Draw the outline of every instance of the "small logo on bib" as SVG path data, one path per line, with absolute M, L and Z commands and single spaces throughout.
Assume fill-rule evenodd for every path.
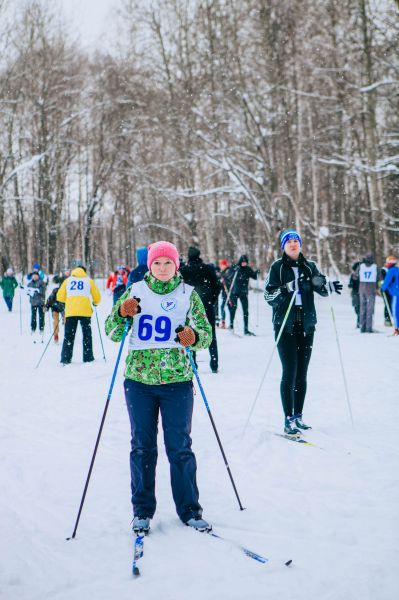
M 161 308 L 167 312 L 168 312 L 172 310 L 176 307 L 177 303 L 177 300 L 176 300 L 172 298 L 172 299 L 165 300 L 161 302 Z

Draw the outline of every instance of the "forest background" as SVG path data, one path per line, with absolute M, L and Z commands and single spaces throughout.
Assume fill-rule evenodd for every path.
M 399 5 L 395 0 L 143 0 L 117 0 L 109 25 L 116 32 L 114 45 L 86 50 L 56 2 L 0 0 L 0 266 L 25 273 L 38 261 L 50 274 L 81 261 L 100 277 L 122 263 L 134 265 L 136 248 L 162 238 L 176 243 L 184 256 L 189 245 L 199 245 L 206 260 L 236 259 L 246 251 L 252 264 L 265 270 L 279 252 L 278 235 L 287 226 L 297 227 L 306 242 L 306 255 L 318 261 L 322 268 L 347 272 L 352 262 L 371 250 L 379 261 L 399 250 Z

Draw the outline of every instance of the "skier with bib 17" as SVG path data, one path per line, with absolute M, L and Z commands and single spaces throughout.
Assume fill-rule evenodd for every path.
M 282 231 L 280 239 L 283 256 L 272 264 L 265 283 L 265 299 L 273 308 L 273 322 L 276 340 L 282 326 L 284 328 L 277 346 L 283 369 L 280 390 L 285 419 L 284 433 L 289 437 L 299 437 L 302 430 L 310 429 L 310 426 L 305 424 L 302 418 L 303 409 L 307 386 L 307 372 L 312 350 L 315 327 L 317 321 L 314 300 L 314 291 L 322 296 L 328 296 L 329 292 L 327 285 L 331 286 L 330 290 L 340 294 L 343 286 L 338 280 L 328 284 L 326 277 L 320 273 L 315 263 L 306 259 L 301 252 L 302 240 L 298 232 L 293 229 Z M 283 325 L 294 292 L 296 294 L 294 304 L 288 314 L 285 325 Z
M 184 283 L 179 271 L 179 255 L 175 245 L 160 240 L 149 247 L 147 264 L 149 270 L 142 281 L 134 283 L 116 303 L 105 324 L 106 333 L 113 341 L 120 342 L 128 319 L 132 320 L 128 354 L 126 361 L 124 388 L 132 435 L 130 460 L 132 501 L 134 517 L 132 530 L 136 533 L 147 533 L 156 508 L 155 485 L 155 475 L 157 459 L 157 429 L 159 412 L 161 413 L 166 451 L 170 465 L 172 491 L 177 513 L 183 523 L 201 531 L 209 531 L 212 527 L 203 519 L 196 479 L 196 459 L 191 447 L 191 426 L 193 406 L 193 374 L 185 346 L 197 350 L 208 348 L 212 340 L 211 329 L 201 300 L 192 287 Z

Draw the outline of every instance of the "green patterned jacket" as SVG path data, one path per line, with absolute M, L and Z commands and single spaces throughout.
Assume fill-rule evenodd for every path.
M 193 372 L 185 348 L 134 350 L 129 350 L 126 361 L 125 377 L 145 384 L 158 385 L 188 381 L 192 380 Z M 186 325 L 190 325 L 198 335 L 198 342 L 192 346 L 193 351 L 208 348 L 212 340 L 212 330 L 207 318 L 203 304 L 198 294 L 193 290 L 190 299 L 190 308 L 186 321 Z M 105 330 L 108 337 L 113 341 L 117 342 L 121 341 L 126 322 L 125 318 L 121 317 L 118 312 L 120 304 L 130 296 L 130 287 L 114 305 L 112 312 L 107 318 L 105 324 Z M 144 280 L 152 291 L 162 295 L 170 293 L 179 286 L 182 280 L 181 274 L 177 274 L 167 282 L 161 282 L 147 272 Z

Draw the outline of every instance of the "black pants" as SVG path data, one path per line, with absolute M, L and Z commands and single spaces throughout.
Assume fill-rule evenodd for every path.
M 249 315 L 248 302 L 248 293 L 243 293 L 238 295 L 233 294 L 230 296 L 231 306 L 229 303 L 230 319 L 230 326 L 233 325 L 238 303 L 238 299 L 240 300 L 243 312 L 244 322 L 244 331 L 248 331 L 248 319 Z
M 90 362 L 94 360 L 92 346 L 91 317 L 67 317 L 65 320 L 65 330 L 61 356 L 61 363 L 67 364 L 71 362 L 72 358 L 74 341 L 77 327 L 79 320 L 81 325 L 83 338 L 83 362 Z
M 210 366 L 212 371 L 216 371 L 218 368 L 218 351 L 216 333 L 214 305 L 205 308 L 207 317 L 210 324 L 212 328 L 212 341 L 209 347 L 210 361 Z M 196 358 L 196 352 L 192 352 L 194 362 L 197 367 Z
M 302 413 L 303 409 L 307 386 L 307 373 L 312 351 L 314 332 L 304 334 L 302 324 L 296 322 L 292 334 L 284 331 L 277 346 L 283 369 L 280 390 L 282 403 L 285 416 L 289 416 Z M 279 331 L 275 331 L 275 338 L 276 340 Z
M 37 311 L 39 315 L 39 327 L 40 331 L 44 331 L 45 321 L 44 310 L 42 305 L 36 306 L 31 305 L 31 329 L 32 331 L 36 331 L 37 323 L 37 313 L 36 315 Z

